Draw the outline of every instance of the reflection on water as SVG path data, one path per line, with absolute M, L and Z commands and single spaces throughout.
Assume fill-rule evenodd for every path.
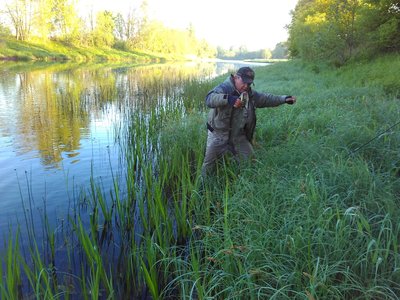
M 117 169 L 124 168 L 120 164 L 118 145 L 118 131 L 125 126 L 133 108 L 145 111 L 150 107 L 158 106 L 160 110 L 176 108 L 177 103 L 167 103 L 172 93 L 180 93 L 180 83 L 191 78 L 210 78 L 238 67 L 235 63 L 202 62 L 198 63 L 154 65 L 137 67 L 127 66 L 82 65 L 54 64 L 50 65 L 36 64 L 0 63 L 0 190 L 2 197 L 0 204 L 0 228 L 7 228 L 7 224 L 14 223 L 15 219 L 22 214 L 22 204 L 28 197 L 38 210 L 45 200 L 47 209 L 54 218 L 63 217 L 69 206 L 71 188 L 88 185 L 92 174 L 102 179 L 102 183 L 106 186 L 111 183 L 110 167 Z

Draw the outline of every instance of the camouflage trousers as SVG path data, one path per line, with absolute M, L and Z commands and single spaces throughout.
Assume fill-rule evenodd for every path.
M 229 141 L 229 132 L 208 131 L 207 144 L 205 156 L 204 161 L 202 167 L 202 174 L 203 174 L 214 169 L 217 159 L 221 157 L 227 153 L 231 153 L 238 162 L 244 159 L 249 159 L 254 152 L 253 147 L 244 134 L 234 138 L 230 144 Z

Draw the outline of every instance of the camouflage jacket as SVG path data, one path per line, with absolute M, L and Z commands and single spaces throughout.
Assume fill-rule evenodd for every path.
M 235 108 L 228 104 L 228 95 L 233 95 L 240 96 L 240 93 L 235 88 L 233 80 L 233 74 L 223 82 L 208 93 L 205 100 L 207 106 L 211 109 L 208 116 L 208 127 L 210 131 L 224 132 L 229 133 L 229 137 L 232 141 L 237 137 L 244 134 L 251 143 L 256 123 L 256 118 L 255 109 L 265 107 L 274 107 L 285 103 L 286 95 L 278 96 L 266 93 L 260 93 L 251 89 L 248 92 L 248 102 L 245 107 L 239 108 Z

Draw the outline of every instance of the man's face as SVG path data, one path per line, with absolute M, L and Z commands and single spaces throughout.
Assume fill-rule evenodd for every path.
M 237 75 L 235 77 L 234 83 L 235 81 L 235 88 L 241 93 L 242 93 L 249 90 L 249 84 L 243 82 L 242 77 L 241 77 Z

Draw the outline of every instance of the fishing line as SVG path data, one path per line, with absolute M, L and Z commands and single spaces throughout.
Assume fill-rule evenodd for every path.
M 346 158 L 360 150 L 360 149 L 364 147 L 370 143 L 374 140 L 378 138 L 396 126 L 400 124 L 400 121 L 398 121 L 398 122 L 394 124 L 384 131 L 380 133 L 365 143 L 354 150 L 350 152 Z

